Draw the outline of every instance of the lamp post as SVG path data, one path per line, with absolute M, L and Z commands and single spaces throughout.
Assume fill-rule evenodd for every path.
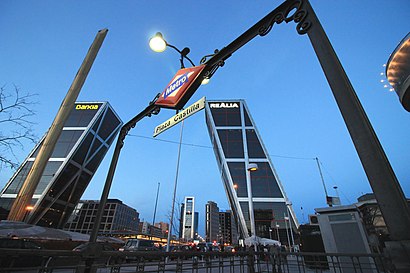
M 159 94 L 157 94 L 147 107 L 125 124 L 121 128 L 117 140 L 113 155 L 111 161 L 109 169 L 101 196 L 93 226 L 90 236 L 87 248 L 87 252 L 89 255 L 84 272 L 89 273 L 94 272 L 95 268 L 92 265 L 96 254 L 97 256 L 102 250 L 102 246 L 96 243 L 97 241 L 97 237 L 106 203 L 108 198 L 114 175 L 118 161 L 121 150 L 124 144 L 125 137 L 131 129 L 135 127 L 138 122 L 142 119 L 146 117 L 150 117 L 153 115 L 157 115 L 160 111 L 160 106 L 155 105 L 155 101 L 159 98 Z
M 162 34 L 161 32 L 157 32 L 149 41 L 149 45 L 151 49 L 155 52 L 161 53 L 161 52 L 165 51 L 167 47 L 169 47 L 173 49 L 179 53 L 180 55 L 180 67 L 181 69 L 185 68 L 184 59 L 188 60 L 192 66 L 195 66 L 194 62 L 187 56 L 191 50 L 187 47 L 183 48 L 185 49 L 180 50 L 175 46 L 170 44 L 164 39 Z M 203 76 L 201 77 L 197 77 L 201 79 L 201 85 L 205 85 L 209 83 L 211 77 L 207 76 Z
M 196 66 L 188 56 L 187 56 L 191 50 L 187 47 L 183 48 L 185 49 L 180 50 L 175 46 L 168 43 L 163 37 L 162 33 L 158 32 L 149 40 L 149 45 L 152 50 L 156 52 L 163 52 L 168 47 L 172 48 L 180 54 L 180 63 L 181 69 L 185 69 L 184 59 L 188 60 L 192 66 Z M 168 234 L 167 239 L 167 245 L 166 252 L 170 252 L 170 244 L 172 233 L 173 222 L 175 205 L 178 177 L 180 157 L 183 132 L 183 127 L 184 121 L 182 121 L 180 134 L 180 138 L 178 151 L 176 172 L 172 202 L 171 216 L 170 221 L 170 225 Z M 207 82 L 202 81 L 203 84 L 206 84 Z
M 256 230 L 254 214 L 253 203 L 252 189 L 251 180 L 251 172 L 257 171 L 259 166 L 255 163 L 248 163 L 247 168 L 247 179 L 248 197 L 249 203 L 248 201 L 249 210 L 249 214 L 251 226 L 251 238 L 253 237 L 254 241 L 255 239 L 255 243 L 254 245 L 255 251 L 257 251 L 256 240 Z
M 187 46 L 182 51 L 177 48 L 177 47 L 167 43 L 163 36 L 161 32 L 157 32 L 149 41 L 149 45 L 152 50 L 159 53 L 164 51 L 168 47 L 172 48 L 177 51 L 180 55 L 180 59 L 181 69 L 185 68 L 184 61 L 183 63 L 184 58 L 188 60 L 191 64 L 192 66 L 196 66 L 195 65 L 192 61 L 187 55 L 189 54 L 190 50 Z
M 129 131 L 136 126 L 137 122 L 138 122 L 145 117 L 151 117 L 151 115 L 156 115 L 160 112 L 160 107 L 156 106 L 155 102 L 159 94 L 149 103 L 149 104 L 146 108 L 121 127 L 116 144 L 110 165 L 106 180 L 104 186 L 93 227 L 90 236 L 89 241 L 91 244 L 96 242 L 97 240 L 98 231 L 100 226 L 103 213 L 108 197 L 110 189 L 121 150 L 124 144 L 124 140 Z
M 287 235 L 288 245 L 290 249 L 291 245 L 290 240 L 288 227 L 287 222 L 289 219 L 284 212 L 284 216 L 285 226 Z
M 279 242 L 281 242 L 279 234 L 279 227 L 280 227 L 276 221 L 275 228 L 276 226 L 277 238 Z
M 289 222 L 290 231 L 292 244 L 292 250 L 294 245 L 295 245 L 293 231 L 292 225 L 292 221 L 290 219 L 290 215 L 289 210 L 290 212 L 290 207 L 292 204 L 292 203 L 288 201 L 286 202 L 287 210 L 287 215 Z
M 178 178 L 181 149 L 183 130 L 184 121 L 181 122 L 180 139 L 178 149 L 176 172 L 174 184 L 174 188 L 172 201 L 172 205 L 170 223 L 169 230 L 167 238 L 167 243 L 166 252 L 170 252 L 171 235 L 172 237 L 173 221 L 174 215 L 175 203 L 177 187 Z M 168 262 L 168 258 L 167 256 L 167 260 Z
M 159 194 L 160 182 L 158 182 L 157 192 L 156 194 L 156 198 L 154 210 L 152 225 L 155 226 L 155 221 L 157 208 L 158 198 Z

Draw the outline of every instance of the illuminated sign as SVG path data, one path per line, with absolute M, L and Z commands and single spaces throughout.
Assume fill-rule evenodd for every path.
M 184 110 L 175 115 L 155 128 L 154 131 L 153 137 L 155 137 L 161 133 L 172 127 L 183 120 L 191 116 L 201 110 L 204 109 L 205 105 L 205 97 L 204 97 L 199 100 Z
M 76 105 L 75 109 L 78 110 L 98 110 L 99 106 L 98 104 L 79 104 L 77 105 Z
M 239 108 L 239 107 L 238 103 L 232 102 L 222 102 L 220 103 L 210 103 L 210 108 Z
M 179 104 L 182 102 L 186 92 L 201 72 L 204 69 L 205 65 L 201 65 L 195 67 L 180 69 L 174 76 L 167 86 L 158 99 L 154 104 L 164 108 L 180 109 L 184 106 Z

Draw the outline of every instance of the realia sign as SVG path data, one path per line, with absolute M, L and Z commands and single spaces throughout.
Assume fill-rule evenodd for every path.
M 203 69 L 204 69 L 205 65 L 195 66 L 195 67 L 180 69 L 176 74 L 155 103 L 157 105 L 161 107 L 175 109 L 180 109 L 184 106 L 180 104 L 186 92 L 198 76 Z

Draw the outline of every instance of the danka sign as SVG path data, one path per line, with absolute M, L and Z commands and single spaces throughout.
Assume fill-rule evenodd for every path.
M 219 103 L 210 103 L 210 108 L 239 108 L 239 107 L 238 103 L 232 102 L 221 102 Z
M 75 109 L 78 110 L 97 110 L 99 106 L 98 104 L 79 104 L 77 105 L 76 105 Z
M 177 104 L 182 100 L 182 99 L 189 88 L 206 65 L 204 65 L 194 67 L 181 69 L 177 72 L 155 103 L 157 105 L 161 107 L 174 109 L 178 107 L 180 108 L 184 107 Z

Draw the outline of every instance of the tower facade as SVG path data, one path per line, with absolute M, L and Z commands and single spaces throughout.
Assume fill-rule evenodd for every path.
M 218 239 L 219 227 L 219 209 L 216 203 L 212 201 L 208 201 L 205 207 L 206 212 L 205 213 L 205 225 L 206 241 L 209 242 L 217 241 Z
M 211 140 L 213 145 L 216 158 L 227 197 L 234 216 L 234 221 L 238 224 L 240 236 L 245 238 L 251 235 L 251 221 L 250 208 L 253 209 L 255 224 L 255 232 L 258 237 L 270 238 L 272 227 L 278 226 L 284 235 L 282 241 L 286 244 L 286 231 L 289 224 L 295 231 L 298 224 L 296 218 L 287 198 L 283 187 L 276 173 L 270 158 L 244 100 L 232 100 L 228 101 L 206 101 L 206 122 Z M 259 166 L 257 171 L 251 172 L 247 170 L 249 163 L 255 163 Z
M 183 217 L 182 234 L 182 238 L 186 240 L 191 240 L 195 238 L 195 223 L 197 223 L 195 217 L 195 198 L 193 197 L 185 197 L 184 204 Z
M 235 221 L 234 223 L 233 218 L 232 211 L 229 210 L 225 211 L 221 211 L 217 214 L 219 214 L 219 227 L 218 242 L 224 244 L 232 245 L 236 245 L 238 242 Z
M 32 198 L 31 204 L 34 208 L 26 213 L 25 221 L 32 224 L 56 228 L 63 228 L 84 192 L 122 125 L 122 121 L 107 102 L 77 102 L 64 125 L 63 129 Z M 43 138 L 30 153 L 0 193 L 0 219 L 6 219 L 12 205 L 36 157 L 44 138 Z
M 139 214 L 135 209 L 128 206 L 118 199 L 108 199 L 105 206 L 102 219 L 98 233 L 108 235 L 124 232 L 132 232 L 137 233 L 139 221 Z M 99 200 L 80 200 L 65 226 L 66 230 L 88 234 L 92 232 L 99 205 Z

